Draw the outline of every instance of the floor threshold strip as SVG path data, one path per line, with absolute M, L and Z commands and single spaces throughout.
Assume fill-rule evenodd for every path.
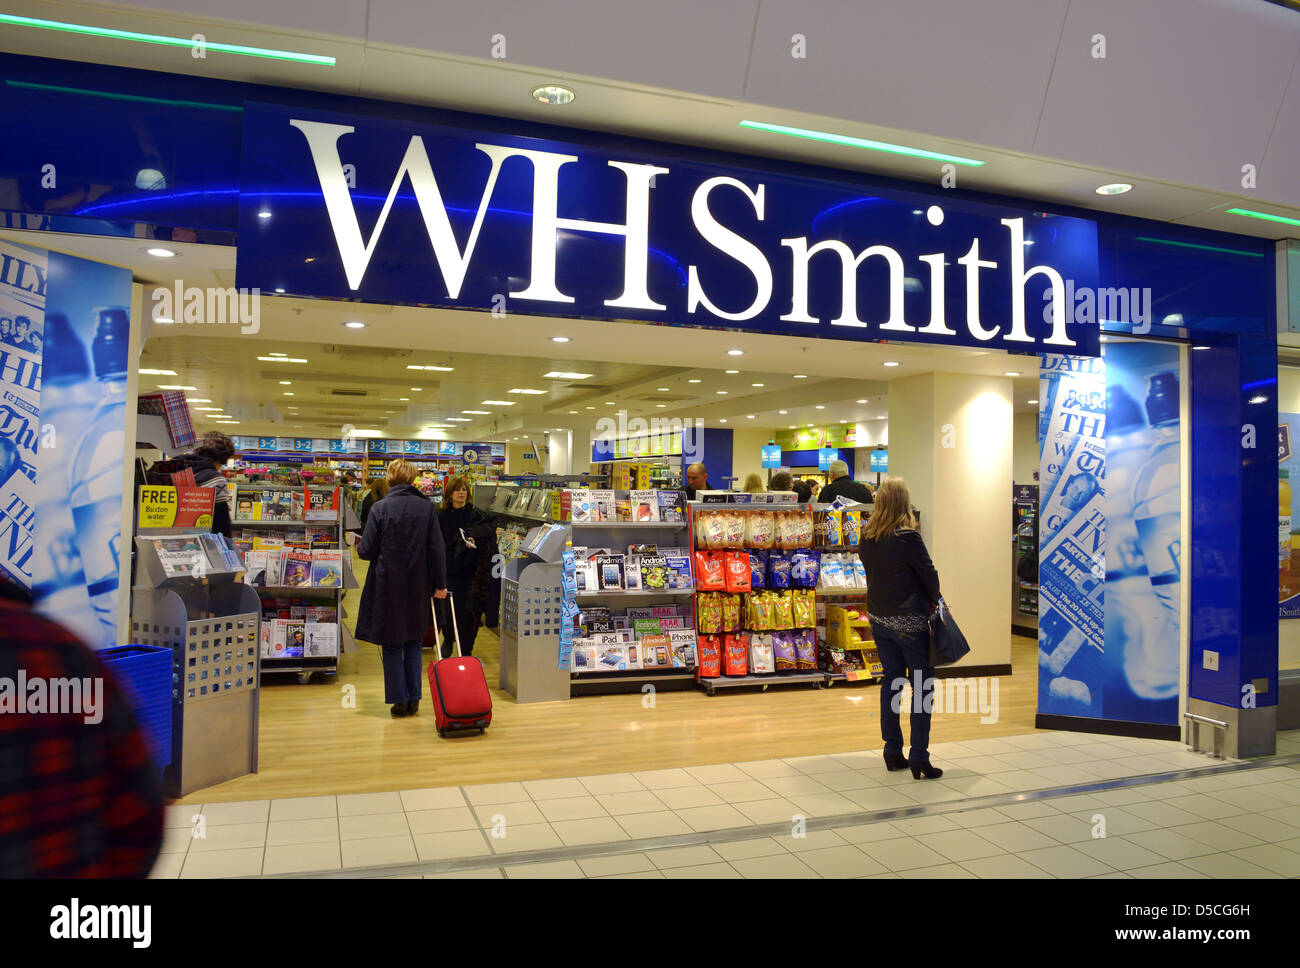
M 447 873 L 627 854 L 671 848 L 726 843 L 763 838 L 791 836 L 791 822 L 785 822 L 628 840 L 370 867 L 264 876 L 286 879 L 358 879 Z M 819 817 L 807 817 L 803 828 L 809 832 L 925 816 L 933 816 L 1188 779 L 1300 764 L 1300 753 L 1150 774 L 1027 791 L 992 794 L 973 798 Z

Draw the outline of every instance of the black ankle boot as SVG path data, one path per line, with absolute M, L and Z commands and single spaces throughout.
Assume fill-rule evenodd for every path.
M 401 718 L 408 715 L 406 703 L 394 703 L 390 709 L 390 713 L 393 718 Z
M 900 753 L 890 753 L 886 752 L 884 755 L 884 760 L 887 770 L 894 771 L 904 769 L 908 767 L 908 761 L 904 755 Z
M 407 702 L 407 715 L 410 716 L 417 714 L 419 706 L 419 700 Z
M 923 762 L 910 764 L 911 771 L 914 779 L 919 779 L 923 777 L 927 779 L 937 779 L 943 775 L 943 770 L 932 766 L 928 760 Z

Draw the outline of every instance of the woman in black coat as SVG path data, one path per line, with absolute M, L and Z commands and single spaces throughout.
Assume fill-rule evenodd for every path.
M 447 558 L 447 585 L 455 608 L 455 626 L 446 602 L 439 605 L 439 622 L 443 635 L 442 658 L 450 657 L 453 646 L 453 629 L 458 630 L 462 655 L 471 656 L 481 618 L 485 612 L 492 618 L 496 615 L 491 596 L 499 594 L 499 576 L 492 576 L 493 558 L 496 553 L 496 527 L 485 513 L 473 506 L 469 499 L 469 482 L 465 476 L 454 476 L 446 484 L 438 516 Z
M 362 594 L 356 629 L 357 638 L 378 643 L 382 648 L 386 702 L 392 703 L 392 716 L 399 717 L 416 713 L 421 695 L 422 640 L 430 620 L 430 598 L 445 599 L 447 584 L 444 544 L 433 504 L 412 485 L 417 471 L 412 463 L 400 458 L 389 463 L 386 476 L 391 488 L 386 496 L 372 506 L 356 553 L 371 563 Z
M 888 478 L 879 486 L 870 518 L 864 525 L 858 551 L 867 577 L 867 611 L 873 637 L 884 671 L 881 693 L 881 722 L 885 764 L 890 771 L 910 767 L 914 778 L 935 779 L 944 771 L 930 765 L 928 750 L 935 671 L 930 660 L 929 612 L 940 597 L 939 578 L 913 518 L 909 492 L 902 478 Z M 911 742 L 909 756 L 905 759 L 898 704 L 907 681 L 912 683 Z

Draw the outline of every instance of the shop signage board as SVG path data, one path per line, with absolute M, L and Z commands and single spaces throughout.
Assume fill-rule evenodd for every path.
M 207 487 L 176 485 L 143 485 L 138 488 L 138 527 L 142 529 L 153 528 L 208 528 L 212 526 L 215 501 L 215 490 Z
M 818 453 L 818 469 L 824 471 L 829 470 L 832 463 L 839 459 L 839 453 L 837 448 L 819 448 Z
M 761 449 L 761 468 L 781 468 L 781 463 L 782 453 L 780 445 L 773 444 L 771 445 L 763 445 Z
M 870 452 L 870 470 L 875 473 L 888 473 L 888 450 L 874 450 Z
M 876 187 L 851 176 L 818 178 L 605 149 L 451 126 L 248 102 L 244 114 L 236 285 L 306 297 L 491 310 L 499 304 L 502 278 L 523 279 L 505 294 L 510 311 L 541 315 L 644 321 L 835 339 L 889 340 L 1019 351 L 1098 354 L 1098 321 L 1076 310 L 1073 293 L 1097 289 L 1099 236 L 1092 220 L 933 193 Z

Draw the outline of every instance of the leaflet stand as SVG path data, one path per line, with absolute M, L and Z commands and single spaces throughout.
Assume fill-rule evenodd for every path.
M 500 670 L 499 685 L 521 703 L 567 700 L 570 695 L 570 676 L 568 671 L 557 667 L 561 628 L 563 623 L 562 556 L 568 541 L 568 529 L 558 526 L 539 526 L 530 531 L 521 549 L 523 556 L 507 563 L 502 581 L 502 600 L 500 630 Z
M 164 791 L 171 797 L 183 796 L 205 787 L 257 771 L 259 702 L 258 686 L 260 602 L 255 590 L 242 583 L 240 571 L 204 569 L 188 575 L 168 577 L 150 537 L 166 535 L 137 536 L 137 583 L 132 594 L 131 641 L 170 649 L 173 654 L 173 706 L 172 759 L 164 774 Z M 169 535 L 201 533 L 204 529 L 166 529 Z

